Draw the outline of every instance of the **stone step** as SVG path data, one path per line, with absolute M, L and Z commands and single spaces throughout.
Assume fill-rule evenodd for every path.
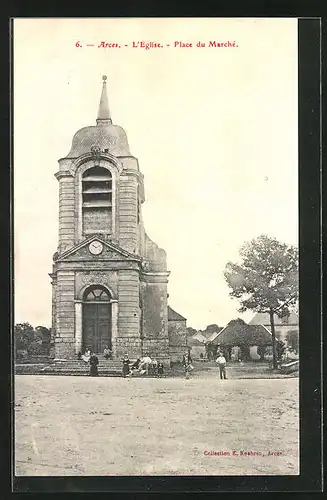
M 73 375 L 88 375 L 90 371 L 90 364 L 78 359 L 68 359 L 61 361 L 53 361 L 48 363 L 22 364 L 16 364 L 16 374 L 44 374 Z M 98 356 L 99 360 L 98 369 L 99 375 L 108 376 L 122 376 L 122 370 L 123 368 L 122 361 L 118 359 L 110 360 L 103 359 L 103 356 Z M 142 376 L 137 373 L 132 376 Z M 135 360 L 131 360 L 132 363 Z

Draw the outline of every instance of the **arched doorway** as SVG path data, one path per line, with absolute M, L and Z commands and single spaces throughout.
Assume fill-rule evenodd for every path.
M 112 326 L 111 313 L 111 297 L 107 289 L 101 285 L 93 285 L 86 290 L 83 296 L 83 332 L 82 336 L 83 342 L 83 349 L 89 348 L 96 353 L 102 353 L 107 344 L 111 349 Z

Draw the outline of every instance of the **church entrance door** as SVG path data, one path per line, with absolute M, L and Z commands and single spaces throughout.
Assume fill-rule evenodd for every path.
M 102 353 L 105 347 L 108 346 L 111 348 L 111 307 L 110 298 L 106 289 L 100 286 L 94 286 L 89 288 L 88 288 L 84 295 L 83 312 L 83 349 L 87 348 L 96 353 Z

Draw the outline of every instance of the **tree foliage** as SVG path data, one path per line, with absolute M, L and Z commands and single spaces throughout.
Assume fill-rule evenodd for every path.
M 39 326 L 34 329 L 32 325 L 27 322 L 15 324 L 14 331 L 14 340 L 15 352 L 18 356 L 20 351 L 26 351 L 30 354 L 34 354 L 37 355 L 42 354 L 46 354 L 49 352 L 51 339 L 51 329 L 47 328 L 43 326 Z
M 191 327 L 187 327 L 186 330 L 187 337 L 188 336 L 192 336 L 197 333 L 197 330 Z
M 280 317 L 289 316 L 289 308 L 297 303 L 298 297 L 298 251 L 296 247 L 288 245 L 266 235 L 262 235 L 243 245 L 240 251 L 241 263 L 228 262 L 224 274 L 227 284 L 231 289 L 230 296 L 239 299 L 241 304 L 240 312 L 251 310 L 268 314 L 272 311 Z
M 275 336 L 274 319 L 275 314 L 280 318 L 290 315 L 290 308 L 296 306 L 298 302 L 298 248 L 290 246 L 266 235 L 262 235 L 246 243 L 240 249 L 241 263 L 227 262 L 224 274 L 227 284 L 231 288 L 230 296 L 239 300 L 241 305 L 239 311 L 244 312 L 248 310 L 269 314 L 273 343 L 273 364 L 276 369 L 277 363 L 276 340 Z
M 24 323 L 19 323 L 15 325 L 14 330 L 14 336 L 15 346 L 17 350 L 27 350 L 28 346 L 34 341 L 34 336 L 35 332 L 33 326 L 31 325 L 27 322 L 22 322 Z

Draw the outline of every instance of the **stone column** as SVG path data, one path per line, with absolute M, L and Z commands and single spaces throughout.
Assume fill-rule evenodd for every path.
M 80 350 L 81 352 L 82 346 L 82 301 L 75 301 L 75 352 L 77 355 Z
M 115 357 L 116 353 L 116 340 L 118 333 L 118 300 L 112 300 L 111 303 L 111 315 L 112 327 L 111 331 L 112 337 L 112 346 L 113 354 Z

